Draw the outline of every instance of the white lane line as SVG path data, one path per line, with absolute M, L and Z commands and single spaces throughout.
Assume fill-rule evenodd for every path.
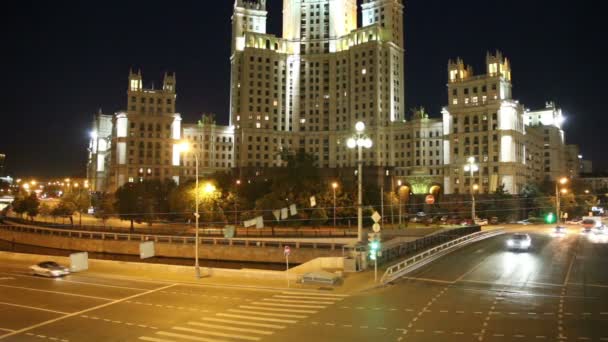
M 245 326 L 259 327 L 263 328 L 284 329 L 285 327 L 286 326 L 271 324 L 259 323 L 247 322 L 224 319 L 209 317 L 205 317 L 201 319 L 204 321 L 216 322 L 221 323 L 227 323 Z
M 291 309 L 271 308 L 254 306 L 242 305 L 240 305 L 239 308 L 268 311 L 279 312 L 300 313 L 312 314 L 317 313 L 317 311 L 311 310 L 305 310 Z
M 61 292 L 57 291 L 44 290 L 31 288 L 18 286 L 2 285 L 0 285 L 0 287 L 10 288 L 23 290 L 30 291 L 48 293 L 58 294 L 68 296 L 73 296 L 92 299 L 110 301 L 111 301 L 115 299 L 101 297 L 84 295 L 78 294 Z
M 115 285 L 102 284 L 86 282 L 62 278 L 60 283 L 69 283 L 82 284 L 101 287 L 105 287 L 123 289 L 130 290 L 145 291 L 149 289 L 128 287 Z M 23 274 L 19 274 L 4 272 L 0 272 L 4 274 L 9 274 L 13 276 L 25 278 L 34 278 L 39 279 L 56 282 L 56 279 L 46 278 Z
M 272 298 L 266 298 L 262 300 L 265 301 L 282 303 L 286 303 L 307 304 L 314 304 L 327 305 L 331 305 L 335 303 L 331 302 L 323 302 L 317 301 L 297 300 L 276 299 Z
M 47 309 L 23 305 L 16 304 L 12 303 L 0 302 L 0 306 L 1 305 L 16 307 L 23 308 L 32 310 L 49 312 L 53 313 L 66 315 L 70 313 L 65 312 Z
M 250 320 L 257 321 L 273 322 L 278 323 L 297 323 L 297 321 L 293 320 L 288 320 L 269 318 L 256 317 L 252 317 L 241 315 L 219 313 L 215 316 L 222 317 L 226 317 L 233 318 Z
M 161 331 L 156 333 L 163 336 L 165 336 L 179 338 L 193 341 L 210 342 L 227 342 L 229 341 L 213 339 L 206 338 L 187 335 L 168 332 Z
M 328 297 L 332 297 L 342 299 L 348 297 L 349 297 L 349 295 L 337 294 L 326 294 L 322 293 L 304 292 L 300 292 L 284 291 L 286 292 L 281 292 L 281 294 L 288 295 L 304 295 L 309 296 Z
M 282 295 L 275 295 L 274 298 L 294 299 L 302 299 L 321 300 L 338 301 L 342 300 L 342 298 L 337 299 L 331 298 L 314 297 L 308 296 L 302 296 Z
M 271 335 L 274 333 L 271 331 L 245 328 L 241 328 L 230 326 L 206 323 L 196 322 L 188 322 L 189 325 L 193 325 L 195 326 L 208 328 L 212 328 L 231 331 L 250 333 L 265 335 Z
M 0 328 L 0 331 L 10 332 L 14 332 L 15 330 L 10 329 Z
M 13 336 L 28 331 L 53 323 L 69 318 L 82 315 L 93 311 L 130 300 L 136 298 L 167 289 L 179 284 L 173 284 L 169 285 L 137 294 L 120 299 L 114 300 L 108 303 L 103 304 L 99 305 L 83 310 L 66 315 L 53 319 L 49 320 L 36 324 L 30 326 L 0 337 L 0 341 L 1 340 L 7 337 Z
M 171 329 L 185 332 L 206 335 L 218 337 L 222 337 L 238 339 L 243 340 L 254 341 L 258 341 L 262 338 L 235 334 L 231 334 L 219 332 L 213 332 L 204 330 L 196 329 L 181 327 L 174 327 Z
M 149 337 L 142 336 L 144 337 L 139 337 L 139 340 L 147 341 L 152 342 L 175 342 L 177 341 L 171 340 L 157 338 Z
M 253 302 L 250 304 L 269 306 L 287 307 L 300 308 L 321 309 L 327 308 L 325 307 L 327 306 L 313 305 L 291 304 L 276 303 L 264 302 L 263 302 Z
M 303 319 L 308 317 L 307 316 L 301 315 L 297 315 L 281 313 L 272 313 L 256 311 L 244 310 L 234 309 L 230 309 L 227 311 L 235 313 L 248 314 L 266 316 L 282 317 Z

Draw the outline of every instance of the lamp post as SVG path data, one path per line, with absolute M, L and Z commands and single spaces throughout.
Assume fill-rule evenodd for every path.
M 398 223 L 400 227 L 402 223 L 402 211 L 401 192 L 402 182 L 403 181 L 399 180 L 397 182 L 397 186 L 398 204 L 399 208 L 398 209 Z
M 235 227 L 238 226 L 238 213 L 237 209 L 238 193 L 238 187 L 240 186 L 241 182 L 240 180 L 236 180 L 235 185 L 236 183 L 235 189 L 234 208 L 234 221 Z
M 556 208 L 557 222 L 560 222 L 561 218 L 561 202 L 560 193 L 564 193 L 564 194 L 568 191 L 565 189 L 561 189 L 561 192 L 559 186 L 561 185 L 565 185 L 569 182 L 567 177 L 561 177 L 560 179 L 556 181 L 556 185 L 555 189 L 556 195 Z
M 199 216 L 200 218 L 199 209 L 199 162 L 197 153 L 193 152 L 195 159 L 195 275 L 198 280 L 201 276 L 200 272 L 199 259 Z M 186 153 L 191 152 L 191 146 L 186 142 L 180 144 L 179 148 L 181 152 Z
M 368 136 L 364 134 L 365 128 L 365 124 L 362 122 L 357 122 L 355 126 L 356 131 L 354 135 L 347 140 L 347 147 L 351 149 L 357 148 L 358 152 L 357 154 L 358 166 L 358 199 L 357 203 L 358 219 L 358 242 L 361 243 L 363 242 L 363 234 L 362 203 L 362 152 L 363 148 L 367 149 L 371 148 L 373 144 L 372 140 Z
M 336 189 L 338 188 L 338 184 L 337 182 L 333 182 L 332 184 L 333 196 L 333 225 L 335 229 L 336 227 Z
M 472 206 L 471 217 L 474 225 L 476 217 L 475 208 L 475 191 L 479 188 L 477 184 L 475 184 L 474 179 L 474 173 L 478 171 L 479 170 L 479 166 L 475 163 L 475 157 L 471 157 L 467 159 L 468 163 L 464 167 L 465 172 L 470 172 L 471 190 L 472 202 Z

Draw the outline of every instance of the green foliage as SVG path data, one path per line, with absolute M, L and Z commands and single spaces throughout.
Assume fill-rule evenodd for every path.
M 170 208 L 170 194 L 175 187 L 174 181 L 147 180 L 146 181 L 134 183 L 128 183 L 118 189 L 115 195 L 116 197 L 115 210 L 119 215 L 121 220 L 127 220 L 131 222 L 131 229 L 132 231 L 134 222 L 140 223 L 143 222 L 152 223 L 152 221 L 166 216 Z
M 12 204 L 12 208 L 15 213 L 22 217 L 25 213 L 32 220 L 38 215 L 40 203 L 35 193 L 29 194 L 19 193 L 15 198 Z

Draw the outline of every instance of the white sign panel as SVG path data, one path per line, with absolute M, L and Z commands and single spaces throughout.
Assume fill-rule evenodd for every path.
M 72 272 L 77 272 L 84 271 L 88 270 L 88 254 L 87 252 L 84 252 L 80 253 L 76 253 L 70 254 L 70 268 Z
M 148 241 L 140 243 L 140 259 L 144 259 L 151 258 L 155 256 L 155 250 L 154 241 Z
M 375 223 L 378 223 L 380 221 L 381 217 L 381 216 L 376 210 L 371 217 Z
M 287 219 L 289 214 L 289 210 L 288 208 L 284 208 L 282 209 L 281 210 L 281 219 L 285 220 L 286 219 Z
M 274 210 L 273 213 L 274 218 L 275 216 L 276 221 L 279 221 L 280 219 L 281 211 L 279 210 Z
M 297 209 L 295 204 L 293 204 L 289 207 L 290 211 L 290 215 L 293 216 L 297 215 Z
M 263 216 L 260 216 L 255 219 L 256 223 L 256 228 L 259 229 L 264 228 L 264 223 Z
M 316 200 L 315 196 L 311 196 L 310 199 L 310 203 L 311 207 L 315 207 L 316 205 Z

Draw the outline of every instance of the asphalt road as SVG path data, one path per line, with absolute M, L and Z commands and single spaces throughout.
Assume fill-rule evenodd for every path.
M 506 236 L 495 237 L 466 247 L 432 263 L 390 286 L 359 294 L 340 295 L 330 291 L 307 291 L 204 286 L 147 281 L 103 275 L 78 274 L 57 281 L 25 275 L 22 264 L 1 264 L 0 270 L 0 341 L 149 341 L 153 342 L 184 341 L 557 341 L 608 341 L 608 240 L 593 239 L 574 233 L 562 238 L 553 237 L 544 229 L 526 228 L 532 235 L 533 249 L 527 252 L 510 252 L 505 249 Z

